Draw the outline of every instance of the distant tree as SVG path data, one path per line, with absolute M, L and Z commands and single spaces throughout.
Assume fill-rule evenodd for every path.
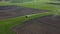
M 8 1 L 10 0 L 6 0 L 4 1 Z
M 1 1 L 3 0 L 0 0 Z
M 10 2 L 17 3 L 21 3 L 29 1 L 33 1 L 31 0 L 13 0 Z
M 60 1 L 60 0 L 57 0 L 59 1 Z

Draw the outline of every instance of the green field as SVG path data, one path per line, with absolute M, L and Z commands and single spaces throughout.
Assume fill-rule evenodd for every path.
M 50 0 L 38 0 L 35 2 L 33 1 L 20 3 L 16 3 L 4 2 L 0 2 L 0 6 L 1 6 L 14 5 L 27 7 L 30 8 L 34 8 L 46 10 L 51 10 L 51 12 L 45 13 L 36 14 L 28 15 L 26 15 L 30 17 L 26 18 L 24 17 L 26 16 L 15 17 L 17 18 L 11 18 L 4 20 L 0 20 L 0 34 L 16 34 L 12 31 L 12 27 L 13 27 L 19 24 L 23 24 L 23 22 L 28 20 L 31 19 L 41 17 L 50 15 L 54 13 L 55 15 L 56 11 L 54 10 L 58 9 L 53 6 L 55 5 L 48 4 L 46 3 Z M 57 13 L 58 15 L 58 12 Z

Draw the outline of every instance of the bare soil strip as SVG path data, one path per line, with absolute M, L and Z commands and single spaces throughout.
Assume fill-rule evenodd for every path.
M 0 20 L 3 19 L 11 18 L 14 17 L 27 15 L 32 14 L 44 12 L 49 12 L 49 10 L 42 10 L 30 8 L 23 7 L 13 6 L 0 6 Z
M 17 25 L 17 26 L 13 28 L 13 31 L 17 34 L 60 34 L 60 16 L 56 16 L 51 15 L 43 17 L 39 18 L 41 17 L 34 19 L 32 19 L 28 21 L 24 22 L 25 23 L 21 25 Z

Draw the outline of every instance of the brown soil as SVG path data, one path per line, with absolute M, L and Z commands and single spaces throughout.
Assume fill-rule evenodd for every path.
M 50 10 L 43 10 L 30 8 L 23 7 L 11 6 L 0 6 L 0 20 L 3 19 L 11 18 L 11 17 L 24 16 L 25 15 L 38 13 L 44 12 L 48 12 Z
M 48 16 L 43 17 L 39 18 L 41 17 L 34 19 L 32 19 L 28 21 L 24 22 L 24 24 L 23 25 L 19 25 L 13 28 L 13 31 L 17 34 L 60 34 L 60 16 L 56 16 L 50 15 Z

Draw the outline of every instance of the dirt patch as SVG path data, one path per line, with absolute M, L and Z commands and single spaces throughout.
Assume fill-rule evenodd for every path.
M 49 15 L 49 16 L 42 17 L 40 18 L 40 17 L 35 19 L 31 19 L 31 20 L 25 22 L 25 21 L 23 25 L 19 25 L 13 28 L 13 30 L 16 34 L 60 34 L 60 16 L 55 16 L 53 17 L 53 15 Z M 52 19 L 53 18 L 53 19 Z
M 3 19 L 11 18 L 11 17 L 24 16 L 25 15 L 38 13 L 44 12 L 48 12 L 50 10 L 43 10 L 30 8 L 23 7 L 13 6 L 0 6 L 0 20 Z

